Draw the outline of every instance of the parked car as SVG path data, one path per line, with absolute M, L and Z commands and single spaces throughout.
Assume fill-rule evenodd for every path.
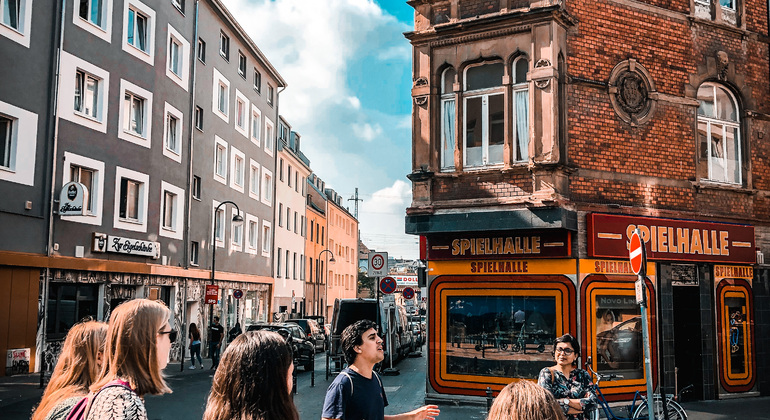
M 288 343 L 292 346 L 294 357 L 294 362 L 295 366 L 302 366 L 307 371 L 314 369 L 315 357 L 315 347 L 312 341 L 305 334 L 302 328 L 295 323 L 274 323 L 254 324 L 247 326 L 247 331 L 254 331 L 263 329 L 276 332 L 286 339 Z
M 597 334 L 597 343 L 598 363 L 600 369 L 638 369 L 642 367 L 642 322 L 640 316 L 636 316 L 625 321 L 610 329 Z
M 314 319 L 288 319 L 287 322 L 296 324 L 300 326 L 308 337 L 314 344 L 316 352 L 323 352 L 326 348 L 326 336 L 321 328 Z

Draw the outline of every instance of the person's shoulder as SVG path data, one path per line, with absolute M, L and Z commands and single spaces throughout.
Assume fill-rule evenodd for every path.
M 62 420 L 66 419 L 72 409 L 79 401 L 85 397 L 85 395 L 80 395 L 76 396 L 70 397 L 60 402 L 49 412 L 45 418 L 45 420 Z
M 542 368 L 540 372 L 539 371 L 539 376 L 550 375 L 552 374 L 550 367 L 546 367 Z
M 130 389 L 123 386 L 111 386 L 104 389 L 96 396 L 88 413 L 88 419 L 146 419 L 146 411 L 142 399 L 134 392 Z

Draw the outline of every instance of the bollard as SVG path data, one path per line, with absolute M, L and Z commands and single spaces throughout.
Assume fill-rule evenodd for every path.
M 493 402 L 492 391 L 490 387 L 486 387 L 486 395 L 487 415 L 491 409 L 492 404 Z
M 312 371 L 311 369 L 311 387 L 314 387 L 315 377 L 315 370 L 314 367 Z
M 292 374 L 292 392 L 294 395 L 298 394 L 297 378 L 296 371 L 296 367 Z

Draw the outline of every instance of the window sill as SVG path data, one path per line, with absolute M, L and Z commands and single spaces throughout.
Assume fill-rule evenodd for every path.
M 254 90 L 257 94 L 261 96 L 261 90 L 256 87 L 253 87 Z
M 105 34 L 107 33 L 106 29 L 89 20 L 83 18 L 79 16 L 79 21 L 80 19 L 81 24 L 88 25 L 92 28 L 100 31 L 104 33 Z
M 99 124 L 103 124 L 103 121 L 95 117 L 88 115 L 77 110 L 73 110 L 73 115 L 78 116 L 76 117 L 82 118 L 90 122 L 96 123 Z
M 149 58 L 151 57 L 149 51 L 146 51 L 139 48 L 127 42 L 125 44 L 137 52 L 146 55 L 148 59 Z
M 137 219 L 119 218 L 118 221 L 122 223 L 127 223 L 129 224 L 142 225 L 143 223 L 144 222 L 138 219 Z
M 185 16 L 185 13 L 179 5 L 172 3 L 175 9 L 183 16 Z
M 3 23 L 0 23 L 0 27 L 1 26 L 10 30 L 22 36 L 26 36 L 26 34 L 25 34 L 18 29 Z M 19 18 L 21 19 L 21 15 Z
M 171 227 L 166 227 L 165 226 L 161 227 L 161 229 L 163 232 L 171 234 L 176 234 L 177 232 L 177 230 Z
M 192 197 L 193 199 L 200 202 L 201 201 L 200 197 Z
M 194 267 L 198 267 L 200 265 L 197 263 L 191 262 L 190 265 Z
M 740 34 L 746 36 L 750 35 L 752 32 L 748 31 L 733 24 L 728 23 L 724 21 L 717 21 L 706 19 L 692 15 L 693 16 L 687 16 L 691 23 L 698 23 L 719 28 L 723 29 Z
M 225 61 L 229 62 L 229 57 L 226 55 L 220 50 L 219 54 Z
M 16 173 L 15 169 L 9 168 L 11 167 L 0 166 L 0 171 L 5 172 L 6 172 L 14 174 Z
M 138 133 L 130 131 L 124 130 L 123 129 L 123 133 L 132 137 L 134 137 L 144 142 L 147 142 L 148 140 L 149 139 L 145 137 Z
M 758 192 L 754 189 L 750 189 L 738 184 L 734 184 L 722 183 L 713 181 L 705 180 L 701 180 L 692 182 L 693 187 L 696 191 L 705 190 L 712 190 L 729 191 L 749 195 L 754 195 Z
M 176 156 L 181 157 L 181 151 L 178 151 L 168 148 L 169 147 L 165 147 L 164 150 L 175 155 Z

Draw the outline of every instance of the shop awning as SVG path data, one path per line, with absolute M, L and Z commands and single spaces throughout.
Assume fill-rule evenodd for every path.
M 577 216 L 576 212 L 557 207 L 547 208 L 519 209 L 507 211 L 475 212 L 426 215 L 416 215 L 406 216 L 405 230 L 407 234 L 415 234 L 420 235 L 437 233 L 497 231 L 535 229 L 564 229 L 577 231 Z

